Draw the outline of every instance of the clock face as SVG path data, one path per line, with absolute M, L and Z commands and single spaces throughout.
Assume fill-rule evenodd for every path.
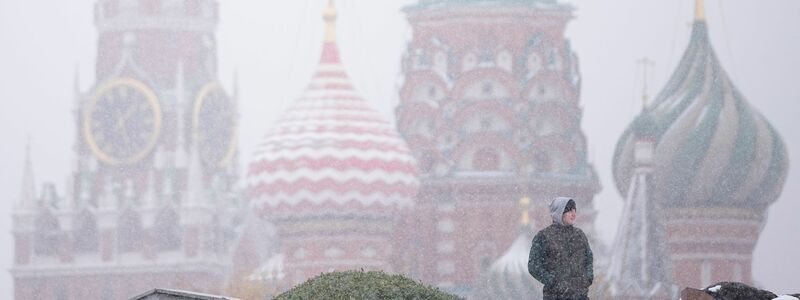
M 89 148 L 98 159 L 108 164 L 114 165 L 135 163 L 149 154 L 154 147 L 159 137 L 161 125 L 161 112 L 157 98 L 154 92 L 143 83 L 135 79 L 125 78 L 111 81 L 98 88 L 91 97 L 83 112 L 83 133 Z
M 234 157 L 236 146 L 236 114 L 234 105 L 225 93 L 221 86 L 217 83 L 213 82 L 208 84 L 201 88 L 195 101 L 193 112 L 193 128 L 201 156 L 206 166 L 226 167 Z

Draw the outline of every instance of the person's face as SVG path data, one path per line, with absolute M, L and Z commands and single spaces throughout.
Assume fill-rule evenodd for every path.
M 576 219 L 576 211 L 577 210 L 573 209 L 569 211 L 564 213 L 562 216 L 562 223 L 565 225 L 573 225 Z

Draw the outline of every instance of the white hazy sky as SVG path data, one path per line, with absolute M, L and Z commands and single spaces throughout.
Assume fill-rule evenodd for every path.
M 13 263 L 13 241 L 10 232 L 10 210 L 20 193 L 26 136 L 32 137 L 32 153 L 37 184 L 56 181 L 61 193 L 72 164 L 75 135 L 73 80 L 77 70 L 81 92 L 86 91 L 94 82 L 94 66 L 96 51 L 96 32 L 93 26 L 93 0 L 52 1 L 48 0 L 0 0 L 0 157 L 0 238 L 0 298 L 12 298 L 13 284 L 8 270 Z M 617 138 L 639 110 L 642 80 L 635 61 L 645 56 L 656 62 L 648 80 L 651 96 L 659 90 L 672 72 L 688 41 L 694 5 L 694 0 L 656 1 L 624 0 L 609 1 L 570 0 L 576 7 L 576 18 L 568 26 L 567 35 L 579 57 L 583 81 L 581 102 L 584 110 L 582 127 L 588 138 L 590 156 L 601 178 L 603 189 L 594 200 L 599 213 L 596 225 L 604 242 L 613 240 L 621 207 L 621 198 L 611 179 L 611 159 Z M 800 63 L 800 0 L 731 1 L 707 0 L 706 9 L 712 42 L 724 68 L 752 106 L 764 114 L 782 136 L 788 148 L 790 159 L 789 177 L 779 200 L 772 207 L 754 254 L 753 265 L 754 280 L 761 286 L 778 293 L 799 292 L 800 248 L 800 188 L 797 184 L 800 167 L 800 134 L 795 130 L 800 90 L 797 73 Z M 322 35 L 321 11 L 326 0 L 278 1 L 220 0 L 221 14 L 217 35 L 219 50 L 219 78 L 230 92 L 234 70 L 239 73 L 241 128 L 241 164 L 246 164 L 259 137 L 300 92 L 309 79 L 319 57 Z M 408 0 L 383 1 L 339 0 L 339 38 L 343 61 L 357 89 L 386 115 L 393 115 L 400 78 L 400 58 L 412 33 L 400 8 L 414 1 Z

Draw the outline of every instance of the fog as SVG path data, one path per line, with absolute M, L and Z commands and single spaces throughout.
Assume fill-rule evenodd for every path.
M 10 211 L 20 195 L 26 144 L 29 138 L 37 188 L 44 182 L 55 182 L 63 194 L 66 178 L 73 167 L 73 148 L 76 139 L 74 85 L 85 93 L 94 82 L 97 33 L 93 25 L 93 1 L 0 0 L 0 131 L 0 194 L 4 196 L 0 209 L 0 275 L 0 298 L 12 298 L 14 285 L 8 270 L 13 264 L 14 245 L 11 230 Z M 618 137 L 641 109 L 642 71 L 636 62 L 645 56 L 655 63 L 647 78 L 648 95 L 656 95 L 673 71 L 688 42 L 694 10 L 694 0 L 664 1 L 659 2 L 626 0 L 610 1 L 572 0 L 577 9 L 566 34 L 579 58 L 582 77 L 581 104 L 583 108 L 582 128 L 588 140 L 589 155 L 601 180 L 602 190 L 593 200 L 598 216 L 595 224 L 603 241 L 610 244 L 614 237 L 624 197 L 613 186 L 611 162 Z M 773 125 L 787 146 L 790 164 L 788 178 L 780 198 L 769 209 L 769 216 L 753 255 L 753 280 L 763 287 L 777 293 L 799 292 L 800 284 L 796 270 L 800 270 L 800 218 L 800 190 L 798 172 L 800 168 L 800 134 L 796 129 L 800 95 L 797 72 L 800 68 L 800 2 L 792 0 L 735 1 L 709 0 L 705 6 L 711 41 L 723 67 L 749 103 Z M 301 93 L 318 62 L 323 32 L 320 14 L 327 1 L 221 1 L 217 34 L 219 77 L 228 92 L 233 90 L 233 77 L 238 76 L 239 108 L 239 164 L 246 167 L 262 134 Z M 401 80 L 400 59 L 412 34 L 400 8 L 416 1 L 393 1 L 339 0 L 338 41 L 343 62 L 358 92 L 386 116 L 393 118 Z

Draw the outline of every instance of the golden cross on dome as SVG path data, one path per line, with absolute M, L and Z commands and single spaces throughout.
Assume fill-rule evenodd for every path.
M 647 94 L 648 90 L 647 84 L 648 76 L 648 66 L 654 66 L 655 62 L 646 57 L 643 58 L 638 60 L 637 59 L 637 63 L 643 66 L 643 74 L 642 81 L 643 79 L 642 100 L 642 110 L 646 109 L 648 98 Z
M 337 12 L 333 0 L 329 0 L 328 4 L 323 13 L 323 19 L 325 22 L 325 42 L 335 42 L 336 38 L 335 26 L 335 22 L 337 17 Z

